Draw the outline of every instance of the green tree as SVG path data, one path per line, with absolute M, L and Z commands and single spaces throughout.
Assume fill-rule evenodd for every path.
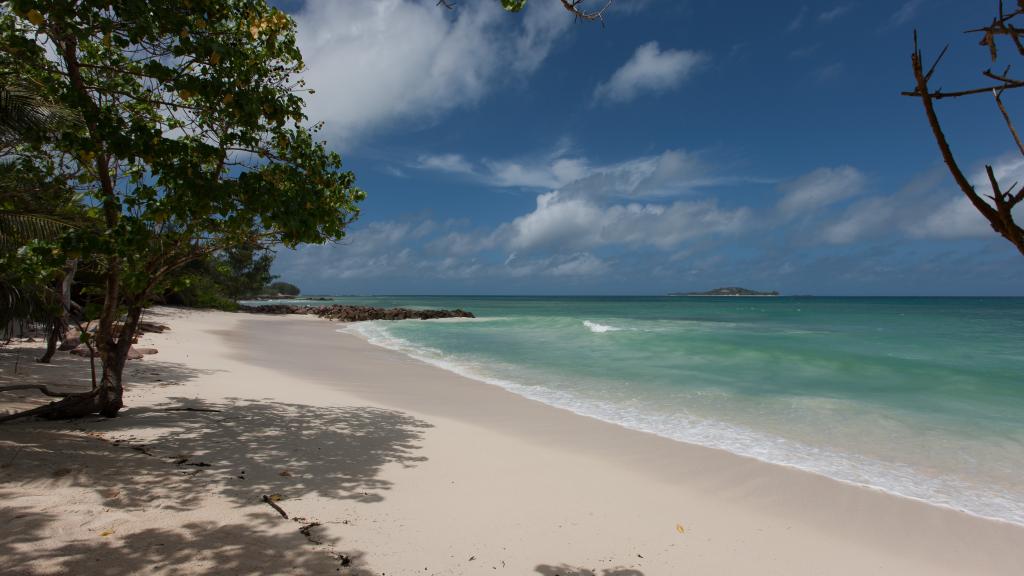
M 267 295 L 273 295 L 298 296 L 301 292 L 300 288 L 293 284 L 286 282 L 274 282 L 265 287 L 264 293 Z
M 202 308 L 213 308 L 232 311 L 237 309 L 237 300 L 259 295 L 267 284 L 275 278 L 270 271 L 274 258 L 273 252 L 251 243 L 231 247 L 191 263 L 176 273 L 163 297 L 163 301 L 167 303 Z
M 71 159 L 76 186 L 99 216 L 98 230 L 82 229 L 67 235 L 61 248 L 69 258 L 86 254 L 95 259 L 102 282 L 102 305 L 86 311 L 97 316 L 96 341 L 103 375 L 91 393 L 66 398 L 46 410 L 53 417 L 95 412 L 114 417 L 123 405 L 123 367 L 145 305 L 164 288 L 170 274 L 196 259 L 241 243 L 279 244 L 321 243 L 342 238 L 348 225 L 356 218 L 363 192 L 354 186 L 354 174 L 341 170 L 341 158 L 314 138 L 317 126 L 307 127 L 303 108 L 300 53 L 296 46 L 294 20 L 262 0 L 13 0 L 0 9 L 0 73 L 22 82 L 35 81 L 46 90 L 45 97 L 83 118 L 84 130 L 62 132 L 54 142 L 40 146 L 47 154 Z
M 65 337 L 71 303 L 71 285 L 78 262 L 74 259 L 58 261 L 56 244 L 64 233 L 73 228 L 85 224 L 85 212 L 78 198 L 62 179 L 55 174 L 58 159 L 38 155 L 38 144 L 51 141 L 59 131 L 81 129 L 81 122 L 72 112 L 46 99 L 39 83 L 15 80 L 5 75 L 0 77 L 0 335 L 12 334 L 16 325 L 28 323 L 47 323 L 47 350 L 39 362 L 48 362 L 55 352 L 57 341 Z

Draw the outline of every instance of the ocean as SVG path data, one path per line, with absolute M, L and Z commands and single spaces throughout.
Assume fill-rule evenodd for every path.
M 1024 525 L 1024 298 L 589 297 L 450 297 L 343 297 L 333 302 L 387 307 L 462 308 L 475 313 L 478 319 L 357 323 L 344 328 L 380 345 L 469 377 L 560 408 L 668 438 L 716 448 L 992 518 Z

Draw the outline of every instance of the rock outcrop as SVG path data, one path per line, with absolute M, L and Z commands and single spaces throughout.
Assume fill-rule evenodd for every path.
M 395 320 L 418 319 L 423 320 L 449 318 L 475 318 L 474 314 L 460 309 L 450 310 L 416 310 L 404 308 L 379 308 L 367 306 L 343 305 L 313 306 L 306 306 L 286 304 L 269 304 L 256 306 L 240 305 L 238 311 L 243 312 L 263 314 L 292 314 L 315 315 L 321 318 L 345 322 L 353 322 L 375 320 Z

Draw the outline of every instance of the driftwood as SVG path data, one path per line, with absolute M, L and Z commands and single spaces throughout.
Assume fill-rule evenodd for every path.
M 287 514 L 271 497 L 267 495 L 262 495 L 262 501 L 266 503 L 276 510 L 285 520 L 289 518 Z

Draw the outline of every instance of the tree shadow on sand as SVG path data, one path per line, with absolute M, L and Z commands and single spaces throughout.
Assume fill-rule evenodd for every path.
M 38 344 L 31 346 L 0 347 L 0 385 L 23 384 L 35 384 L 44 385 L 55 391 L 66 392 L 85 392 L 92 388 L 92 380 L 89 359 L 63 352 L 57 353 L 49 364 L 39 364 L 34 360 L 42 355 L 43 346 Z M 149 388 L 179 385 L 220 371 L 195 368 L 179 363 L 161 361 L 158 356 L 145 356 L 143 360 L 132 360 L 126 365 L 124 375 L 128 385 L 128 394 Z M 0 416 L 45 404 L 54 400 L 41 394 L 35 390 L 23 390 L 4 393 L 0 399 Z M 96 368 L 98 375 L 101 368 L 97 361 Z
M 81 486 L 92 488 L 104 497 L 104 505 L 113 508 L 140 508 L 157 498 L 170 499 L 163 507 L 188 511 L 204 492 L 214 491 L 241 505 L 257 502 L 263 494 L 280 494 L 291 500 L 314 496 L 370 502 L 380 501 L 391 483 L 377 476 L 381 466 L 392 462 L 411 467 L 426 458 L 414 454 L 421 436 L 429 424 L 400 412 L 370 407 L 317 407 L 294 404 L 248 402 L 239 400 L 229 405 L 202 406 L 223 412 L 172 411 L 157 409 L 134 409 L 124 417 L 90 422 L 87 432 L 98 432 L 134 453 L 110 453 L 105 446 L 80 435 L 66 434 L 21 443 L 19 448 L 37 455 L 35 460 L 56 459 L 63 453 L 72 452 L 83 456 L 89 467 L 71 470 L 65 477 Z M 26 464 L 3 470 L 6 482 L 26 482 L 39 477 L 41 471 Z M 160 431 L 143 442 L 131 434 L 136 428 Z M 144 459 L 160 465 L 150 474 L 140 467 Z M 167 481 L 168 471 L 185 483 Z M 176 406 L 189 401 L 174 398 Z M 0 446 L 0 460 L 5 450 Z
M 299 542 L 260 531 L 247 524 L 223 524 L 211 522 L 190 522 L 175 530 L 156 528 L 143 529 L 120 537 L 114 534 L 107 538 L 73 541 L 51 550 L 15 549 L 14 541 L 28 542 L 46 539 L 45 522 L 19 523 L 19 519 L 10 520 L 5 511 L 3 521 L 13 523 L 20 530 L 0 532 L 0 573 L 7 575 L 34 575 L 41 572 L 64 574 L 85 574 L 93 576 L 120 576 L 126 574 L 160 573 L 165 574 L 243 574 L 251 576 L 275 576 L 281 574 L 320 574 L 337 573 L 342 564 L 336 556 L 313 553 Z M 362 554 L 355 553 L 346 557 L 344 574 L 354 576 L 369 576 L 374 573 L 366 568 Z
M 641 571 L 629 568 L 625 568 L 589 569 L 580 568 L 565 564 L 557 565 L 551 565 L 543 564 L 535 567 L 535 572 L 543 576 L 645 576 Z
M 130 532 L 119 538 L 95 538 L 36 553 L 28 543 L 46 538 L 53 508 L 44 512 L 0 506 L 0 573 L 31 573 L 31 563 L 43 560 L 73 574 L 121 574 L 190 562 L 219 574 L 334 573 L 340 562 L 326 553 L 315 554 L 297 524 L 286 520 L 261 502 L 262 495 L 280 494 L 279 506 L 293 511 L 312 508 L 319 497 L 369 503 L 381 501 L 392 484 L 379 476 L 382 466 L 393 464 L 410 467 L 426 459 L 415 454 L 428 423 L 397 411 L 362 406 L 322 407 L 266 401 L 230 400 L 223 404 L 199 406 L 189 399 L 171 398 L 167 407 L 133 408 L 117 419 L 85 419 L 69 425 L 80 433 L 70 432 L 68 423 L 23 422 L 4 425 L 0 437 L 0 500 L 27 490 L 42 492 L 59 485 L 91 490 L 113 516 L 157 507 L 172 513 L 199 510 L 207 494 L 223 497 L 237 507 L 255 506 L 244 524 L 195 522 L 178 529 L 148 528 Z M 359 552 L 347 552 L 345 574 L 367 574 Z M 330 550 L 341 544 L 317 531 L 315 536 Z M 185 406 L 222 412 L 170 411 Z M 269 533 L 282 531 L 287 522 L 287 538 Z M 77 456 L 70 465 L 63 455 L 71 453 Z

